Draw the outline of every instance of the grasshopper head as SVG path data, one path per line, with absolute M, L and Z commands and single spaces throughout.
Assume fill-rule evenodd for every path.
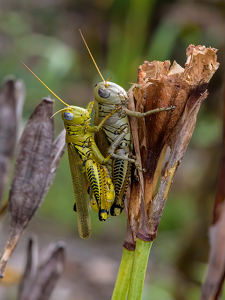
M 85 109 L 80 107 L 74 106 L 69 106 L 62 110 L 62 118 L 65 124 L 72 125 L 81 125 L 90 120 L 90 116 L 89 112 Z
M 96 85 L 94 89 L 94 93 L 95 101 L 99 102 L 97 103 L 112 104 L 122 104 L 122 102 L 126 102 L 127 98 L 128 98 L 127 93 L 122 87 L 112 82 L 107 81 L 107 83 L 105 82 L 101 82 Z

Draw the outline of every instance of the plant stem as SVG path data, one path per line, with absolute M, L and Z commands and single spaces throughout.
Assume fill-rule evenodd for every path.
M 20 230 L 20 232 L 12 232 L 11 235 L 8 240 L 6 245 L 5 246 L 4 250 L 0 259 L 0 278 L 3 278 L 4 276 L 5 269 L 8 261 L 19 240 L 23 231 L 24 230 Z
M 141 300 L 142 298 L 143 289 L 146 271 L 149 255 L 152 244 L 152 240 L 151 242 L 147 242 L 137 238 L 136 242 L 136 246 L 133 265 L 128 294 L 127 300 Z
M 123 252 L 119 269 L 114 289 L 113 294 L 111 300 L 126 300 L 128 290 L 129 286 L 131 273 L 133 264 L 134 256 L 135 251 L 131 251 L 126 249 L 127 248 L 123 248 Z

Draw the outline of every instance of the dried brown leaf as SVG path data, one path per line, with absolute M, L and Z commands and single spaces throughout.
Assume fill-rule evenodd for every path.
M 128 213 L 129 225 L 134 230 L 133 235 L 145 240 L 153 240 L 156 236 L 158 227 L 163 211 L 170 187 L 172 183 L 174 175 L 186 150 L 194 129 L 198 111 L 202 102 L 207 96 L 207 84 L 219 66 L 217 62 L 216 50 L 202 46 L 196 46 L 190 45 L 187 50 L 187 61 L 184 69 L 175 62 L 171 67 L 169 61 L 161 62 L 153 61 L 152 63 L 145 61 L 143 65 L 139 67 L 138 74 L 138 85 L 133 90 L 129 92 L 129 108 L 138 111 L 145 112 L 157 108 L 175 106 L 174 110 L 149 115 L 145 119 L 141 118 L 137 120 L 131 119 L 131 125 L 135 151 L 137 159 L 146 170 L 142 175 L 139 171 L 139 176 L 140 184 L 135 187 L 136 191 L 131 191 L 131 198 L 129 202 Z M 170 147 L 170 157 L 161 174 L 162 177 L 156 193 L 155 188 L 167 147 Z M 139 206 L 136 198 L 139 193 Z M 140 217 L 139 225 L 136 223 Z M 132 239 L 127 237 L 126 241 Z

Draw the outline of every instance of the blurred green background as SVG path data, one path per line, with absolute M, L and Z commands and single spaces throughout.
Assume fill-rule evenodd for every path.
M 212 213 L 216 189 L 218 169 L 222 151 L 222 134 L 223 80 L 225 65 L 225 1 L 207 0 L 198 1 L 112 0 L 36 0 L 32 1 L 0 0 L 0 79 L 11 73 L 25 81 L 27 92 L 23 115 L 23 123 L 25 124 L 36 105 L 50 93 L 22 66 L 21 61 L 25 63 L 60 97 L 69 104 L 84 106 L 93 99 L 93 86 L 101 80 L 84 45 L 79 33 L 80 28 L 105 79 L 112 76 L 112 80 L 127 90 L 132 82 L 136 82 L 138 66 L 145 60 L 175 60 L 183 67 L 186 60 L 186 49 L 189 44 L 210 46 L 218 49 L 218 60 L 221 65 L 209 85 L 209 96 L 201 107 L 193 137 L 176 176 L 160 225 L 158 235 L 152 248 L 143 299 L 186 300 L 199 299 L 201 283 L 204 277 L 209 250 L 208 239 L 208 231 L 212 221 Z M 49 241 L 54 240 L 54 234 L 77 240 L 82 249 L 89 249 L 89 256 L 103 249 L 109 257 L 114 257 L 118 264 L 122 250 L 122 246 L 126 230 L 126 222 L 124 214 L 116 218 L 111 217 L 104 223 L 99 222 L 95 213 L 91 213 L 92 221 L 92 238 L 87 242 L 78 239 L 76 216 L 72 209 L 74 198 L 67 153 L 62 160 L 53 185 L 44 202 L 34 219 L 32 230 L 36 231 L 40 223 L 40 235 L 49 231 Z M 102 282 L 93 285 L 90 295 L 82 293 L 90 286 L 90 282 L 83 286 L 81 291 L 60 298 L 55 295 L 52 299 L 110 299 L 117 270 L 111 282 L 106 285 Z M 56 135 L 64 126 L 58 114 L 55 118 Z M 63 107 L 56 99 L 55 112 Z M 66 276 L 71 279 L 73 271 L 66 269 Z M 107 272 L 107 268 L 99 268 L 99 272 Z M 116 257 L 110 249 L 117 249 Z M 86 277 L 81 275 L 84 283 Z

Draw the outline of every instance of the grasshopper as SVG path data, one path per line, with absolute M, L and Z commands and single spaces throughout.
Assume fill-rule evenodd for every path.
M 80 186 L 77 184 L 82 176 L 86 177 L 86 193 L 89 186 L 91 187 L 95 201 L 96 199 L 99 216 L 99 220 L 102 221 L 107 219 L 109 211 L 114 199 L 114 187 L 108 172 L 107 168 L 103 165 L 110 159 L 110 155 L 106 158 L 101 154 L 93 138 L 92 133 L 99 130 L 104 122 L 110 117 L 106 116 L 102 123 L 95 127 L 90 127 L 90 117 L 93 106 L 93 102 L 89 102 L 87 109 L 75 106 L 69 106 L 63 109 L 62 110 L 62 117 L 66 131 L 66 140 L 73 183 L 76 200 L 74 207 L 74 210 L 81 211 L 83 212 L 85 208 L 82 206 L 84 201 L 79 201 L 83 198 L 77 196 L 80 192 Z M 78 164 L 82 165 L 78 172 Z
M 107 80 L 105 81 L 94 59 L 80 30 L 81 36 L 96 68 L 103 81 L 97 84 L 94 89 L 94 105 L 95 115 L 94 124 L 98 125 L 110 112 L 116 108 L 121 107 L 116 113 L 109 117 L 102 127 L 100 131 L 95 134 L 95 140 L 100 150 L 104 156 L 111 154 L 112 160 L 107 166 L 111 171 L 115 192 L 115 199 L 110 211 L 111 215 L 114 216 L 119 215 L 122 211 L 124 207 L 124 201 L 130 175 L 131 164 L 134 163 L 140 169 L 132 155 L 131 133 L 128 116 L 137 117 L 144 117 L 154 113 L 156 113 L 173 109 L 174 107 L 156 109 L 143 113 L 131 111 L 126 107 L 128 98 L 127 92 L 120 86 Z M 121 133 L 123 137 L 118 145 L 114 142 Z M 126 127 L 126 134 L 123 133 Z
M 96 212 L 98 211 L 100 221 L 106 220 L 109 214 L 109 210 L 113 203 L 115 194 L 114 190 L 114 186 L 110 177 L 107 168 L 103 165 L 110 159 L 111 155 L 109 155 L 105 158 L 99 150 L 93 138 L 92 133 L 97 132 L 108 119 L 112 115 L 119 109 L 112 110 L 97 126 L 90 126 L 90 117 L 94 102 L 89 103 L 86 109 L 76 106 L 68 105 L 53 92 L 23 63 L 23 64 L 48 90 L 59 100 L 67 106 L 56 113 L 62 111 L 62 117 L 66 131 L 66 139 L 71 173 L 75 197 L 74 211 L 77 211 L 78 227 L 79 235 L 83 238 L 89 238 L 91 231 L 90 217 L 88 211 L 88 205 L 86 198 L 88 188 L 91 187 L 93 195 L 92 206 Z M 116 140 L 120 143 L 122 135 Z

